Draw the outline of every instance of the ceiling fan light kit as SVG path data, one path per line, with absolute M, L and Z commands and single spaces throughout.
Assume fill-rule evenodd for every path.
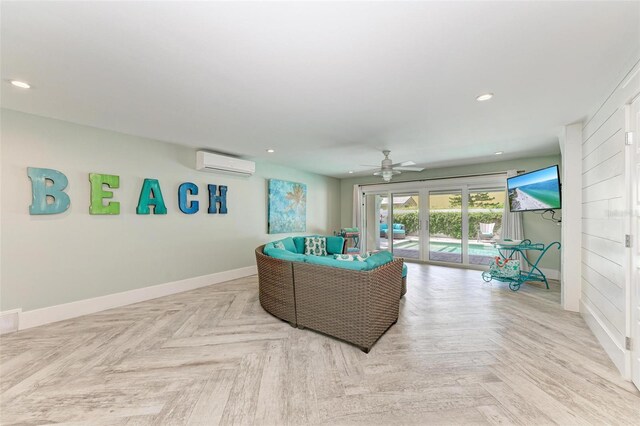
M 381 176 L 384 181 L 387 182 L 391 181 L 392 177 L 395 175 L 401 174 L 402 171 L 417 172 L 424 170 L 424 168 L 416 167 L 411 167 L 416 164 L 412 161 L 408 161 L 394 164 L 392 160 L 389 158 L 390 152 L 388 149 L 383 151 L 384 158 L 381 163 L 380 170 L 374 172 L 374 176 Z

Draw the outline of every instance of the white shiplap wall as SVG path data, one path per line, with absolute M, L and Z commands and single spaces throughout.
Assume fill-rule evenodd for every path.
M 625 348 L 628 311 L 626 299 L 625 266 L 625 251 L 624 242 L 626 214 L 625 179 L 625 105 L 640 92 L 640 61 L 633 66 L 599 108 L 583 127 L 582 166 L 582 265 L 581 271 L 582 284 L 580 309 L 585 319 L 617 367 L 624 375 L 628 375 Z

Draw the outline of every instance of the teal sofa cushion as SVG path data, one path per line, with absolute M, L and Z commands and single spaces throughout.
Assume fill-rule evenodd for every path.
M 344 238 L 339 236 L 326 236 L 327 249 L 328 254 L 342 254 L 344 243 Z
M 332 267 L 351 270 L 363 271 L 368 269 L 366 263 L 357 261 L 349 262 L 340 261 L 332 258 L 333 257 L 311 256 L 306 256 L 306 263 Z
M 390 252 L 386 251 L 380 251 L 380 252 L 373 254 L 366 259 L 365 259 L 364 263 L 366 263 L 368 267 L 367 269 L 369 270 L 377 268 L 392 261 L 393 261 L 393 256 Z M 348 263 L 347 261 L 342 263 Z
M 305 255 L 289 252 L 291 251 L 270 247 L 272 248 L 265 248 L 263 251 L 265 255 L 275 258 L 288 261 L 293 261 L 304 262 L 306 257 Z
M 407 276 L 408 270 L 407 265 L 405 264 L 403 264 L 402 275 L 403 278 Z
M 292 238 L 295 246 L 295 252 L 299 254 L 304 254 L 305 246 L 305 237 L 304 237 L 297 236 Z
M 296 246 L 293 239 L 294 238 L 288 237 L 281 240 L 279 241 L 283 243 L 286 250 L 293 253 L 298 253 L 297 250 Z
M 269 249 L 273 249 L 274 247 L 274 243 L 272 242 L 268 242 L 270 243 L 265 244 L 263 251 L 266 255 L 266 251 Z
M 392 232 L 395 234 L 401 234 L 405 232 L 405 225 L 400 223 L 396 223 L 392 224 Z M 380 231 L 385 233 L 388 229 L 388 225 L 386 223 L 382 223 L 381 225 L 380 223 Z

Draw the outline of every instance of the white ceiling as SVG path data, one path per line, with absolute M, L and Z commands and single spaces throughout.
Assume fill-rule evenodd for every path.
M 4 1 L 1 6 L 2 107 L 151 138 L 268 160 L 340 178 L 349 170 L 365 170 L 357 164 L 378 164 L 383 148 L 391 149 L 393 161 L 412 160 L 427 167 L 491 160 L 495 151 L 505 151 L 504 158 L 557 153 L 557 135 L 562 125 L 584 118 L 608 93 L 640 50 L 640 2 L 421 3 L 417 2 L 285 3 L 191 2 L 159 3 L 106 2 L 44 3 Z M 7 79 L 22 79 L 32 84 L 32 90 L 21 90 L 6 83 Z M 477 94 L 494 91 L 495 99 L 481 103 L 474 101 Z M 276 154 L 266 154 L 267 147 L 276 149 Z

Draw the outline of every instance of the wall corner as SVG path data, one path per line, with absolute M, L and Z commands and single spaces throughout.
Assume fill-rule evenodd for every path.
M 561 269 L 561 302 L 563 309 L 578 312 L 580 307 L 582 266 L 581 252 L 582 228 L 582 130 L 583 126 L 581 122 L 564 126 L 559 136 L 559 143 L 561 152 L 562 174 L 561 178 L 562 192 Z

